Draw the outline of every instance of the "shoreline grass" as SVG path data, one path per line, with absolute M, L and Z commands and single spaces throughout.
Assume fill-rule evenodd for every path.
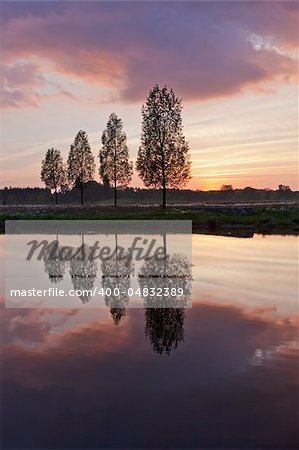
M 87 205 L 83 206 L 71 205 L 60 205 L 56 206 L 48 205 L 19 206 L 7 205 L 0 208 L 1 231 L 3 232 L 5 220 L 125 220 L 193 220 L 193 232 L 208 232 L 215 233 L 223 231 L 223 233 L 231 231 L 236 232 L 244 230 L 244 232 L 272 234 L 272 233 L 287 234 L 299 234 L 299 204 L 289 204 L 271 205 L 267 204 L 253 205 L 236 205 L 218 204 L 216 205 L 192 205 L 168 206 L 164 211 L 160 206 L 144 205 L 124 205 L 116 207 L 105 205 Z

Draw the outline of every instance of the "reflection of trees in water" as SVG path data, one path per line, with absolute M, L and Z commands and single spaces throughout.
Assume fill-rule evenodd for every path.
M 187 302 L 191 300 L 191 264 L 187 258 L 178 254 L 174 254 L 166 259 L 158 261 L 154 259 L 147 261 L 142 267 L 138 275 L 139 287 L 143 293 L 146 288 L 148 291 L 148 295 L 143 295 L 145 311 L 145 335 L 150 341 L 155 352 L 170 355 L 171 351 L 177 348 L 179 343 L 184 340 L 184 329 L 185 309 Z M 183 295 L 179 295 L 169 296 L 164 294 L 166 287 L 170 291 L 175 288 L 177 293 L 179 289 L 183 289 Z M 159 287 L 162 290 L 163 296 L 157 296 Z M 166 251 L 165 239 L 164 241 L 165 255 Z M 154 291 L 155 295 L 151 295 Z
M 175 307 L 186 307 L 187 302 L 191 300 L 191 281 L 192 273 L 190 261 L 185 257 L 179 254 L 175 254 L 164 260 L 158 260 L 152 259 L 146 262 L 141 268 L 138 275 L 139 287 L 143 292 L 147 287 L 149 295 L 143 297 L 149 307 L 162 307 L 166 308 Z M 172 288 L 177 294 L 181 289 L 184 294 L 171 296 L 163 294 L 168 289 L 170 293 Z M 163 296 L 151 295 L 151 291 L 157 293 L 159 288 L 162 289 Z
M 110 308 L 110 313 L 112 318 L 115 325 L 118 325 L 123 317 L 126 315 L 126 309 L 125 307 L 121 308 L 119 307 L 115 307 L 117 308 Z
M 102 268 L 102 287 L 105 293 L 105 303 L 110 309 L 111 316 L 115 324 L 117 326 L 126 313 L 126 307 L 129 302 L 128 290 L 131 282 L 130 278 L 133 270 L 132 258 L 127 258 L 128 254 L 123 254 L 121 260 L 117 254 L 117 235 L 115 235 L 115 254 L 113 258 L 108 260 L 102 261 L 101 270 Z M 111 295 L 106 294 L 108 289 L 111 289 Z
M 77 256 L 70 261 L 70 268 L 69 272 L 71 277 L 74 290 L 92 290 L 96 276 L 98 267 L 95 261 L 91 260 L 87 257 L 90 251 L 90 248 L 87 244 L 83 243 L 80 247 L 73 250 L 77 251 L 82 248 L 82 252 L 79 252 Z M 79 297 L 83 303 L 87 303 L 91 297 L 85 292 L 84 294 L 82 291 L 82 295 L 79 295 Z
M 145 308 L 145 334 L 151 343 L 154 351 L 160 354 L 166 353 L 164 354 L 170 355 L 171 351 L 177 348 L 178 344 L 184 340 L 184 326 L 185 312 L 184 308 L 151 308 Z
M 58 243 L 58 236 L 56 240 L 49 244 L 47 248 L 43 257 L 44 266 L 44 270 L 48 275 L 49 278 L 52 283 L 57 283 L 63 280 L 63 277 L 65 273 L 66 267 L 66 261 L 54 257 L 58 255 L 61 248 L 58 244 L 56 248 L 56 244 Z

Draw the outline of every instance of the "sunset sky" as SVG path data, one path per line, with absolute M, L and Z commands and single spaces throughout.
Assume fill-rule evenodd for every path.
M 81 129 L 87 131 L 98 168 L 98 153 L 101 143 L 100 138 L 110 113 L 115 111 L 123 120 L 128 139 L 130 158 L 135 161 L 141 132 L 141 106 L 153 84 L 169 85 L 184 102 L 183 119 L 185 135 L 190 144 L 193 177 L 188 187 L 204 190 L 218 188 L 223 184 L 231 184 L 235 187 L 277 188 L 278 184 L 287 184 L 293 189 L 298 189 L 297 165 L 298 107 L 298 3 L 266 1 L 214 2 L 141 2 L 113 1 L 107 2 L 1 1 L 1 128 L 1 186 L 40 186 L 40 162 L 49 146 L 60 149 L 65 159 L 76 133 Z M 131 186 L 143 186 L 135 173 Z

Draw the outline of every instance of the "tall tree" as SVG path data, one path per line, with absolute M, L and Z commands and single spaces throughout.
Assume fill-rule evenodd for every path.
M 81 205 L 85 204 L 84 203 L 83 191 L 84 183 L 86 183 L 93 180 L 95 169 L 95 164 L 94 157 L 91 151 L 90 145 L 89 145 L 87 133 L 84 131 L 80 130 L 77 134 L 75 138 L 74 143 L 71 145 L 67 163 L 68 167 L 67 171 L 68 177 L 69 182 L 75 186 L 80 187 L 81 195 Z
M 59 150 L 52 148 L 47 150 L 45 158 L 42 162 L 41 169 L 41 179 L 45 184 L 48 189 L 54 190 L 55 198 L 55 204 L 57 204 L 57 195 L 58 191 L 63 189 L 66 185 L 67 180 L 66 177 L 66 170 L 65 165 L 62 158 Z
M 150 92 L 145 104 L 142 108 L 142 127 L 141 144 L 138 153 L 136 168 L 146 187 L 163 188 L 163 208 L 166 208 L 166 188 L 178 188 L 184 186 L 191 177 L 190 170 L 190 162 L 189 147 L 183 134 L 183 130 L 181 114 L 182 110 L 182 101 L 176 97 L 172 89 L 168 90 L 166 86 L 161 89 L 156 84 Z
M 127 187 L 131 180 L 133 170 L 132 163 L 129 162 L 129 158 L 126 135 L 123 129 L 123 124 L 121 119 L 113 112 L 109 117 L 106 128 L 102 135 L 102 148 L 99 153 L 100 166 L 99 171 L 100 176 L 104 183 L 109 183 L 109 185 L 114 187 L 114 206 L 117 206 L 117 187 Z

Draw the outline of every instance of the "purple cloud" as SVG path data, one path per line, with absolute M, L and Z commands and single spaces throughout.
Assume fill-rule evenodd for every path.
M 238 3 L 222 2 L 201 2 L 105 3 L 81 3 L 75 2 L 40 5 L 33 3 L 16 3 L 6 4 L 2 28 L 3 62 L 14 66 L 18 61 L 25 61 L 33 67 L 34 61 L 49 64 L 52 70 L 58 73 L 82 79 L 88 83 L 96 83 L 114 87 L 123 101 L 141 101 L 154 83 L 169 84 L 186 100 L 205 99 L 236 94 L 246 89 L 261 88 L 267 83 L 276 80 L 287 82 L 294 80 L 297 68 L 296 61 L 288 54 L 297 46 L 297 23 L 298 5 L 291 2 L 242 2 Z M 40 69 L 36 66 L 36 74 L 31 77 L 32 85 L 39 84 Z M 12 71 L 11 85 L 21 79 Z M 16 96 L 13 85 L 7 95 Z

